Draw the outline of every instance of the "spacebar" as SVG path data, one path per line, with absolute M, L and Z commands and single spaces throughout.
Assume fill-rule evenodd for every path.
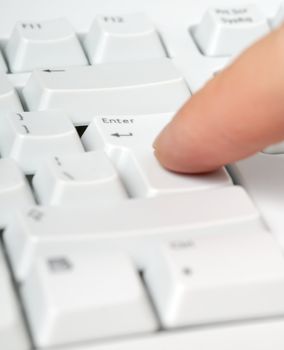
M 174 333 L 174 332 L 140 338 L 129 340 L 124 340 L 102 344 L 78 345 L 67 349 L 69 350 L 154 350 L 158 349 L 169 350 L 211 350 L 215 349 L 222 350 L 280 350 L 284 349 L 284 339 L 283 335 L 284 329 L 284 319 L 271 321 L 242 324 L 228 325 L 214 328 L 185 330 Z M 60 350 L 55 347 L 54 350 Z
M 49 207 L 43 208 L 36 207 L 19 214 L 18 218 L 12 222 L 4 233 L 5 242 L 15 274 L 18 280 L 23 280 L 37 251 L 43 254 L 59 255 L 73 249 L 84 251 L 98 249 L 121 249 L 128 252 L 133 258 L 138 267 L 144 268 L 145 256 L 155 243 L 159 243 L 169 239 L 187 239 L 202 234 L 225 234 L 258 231 L 263 228 L 263 224 L 256 209 L 243 189 L 236 186 L 187 194 L 177 194 L 165 197 L 127 200 L 105 207 L 94 207 L 87 209 Z

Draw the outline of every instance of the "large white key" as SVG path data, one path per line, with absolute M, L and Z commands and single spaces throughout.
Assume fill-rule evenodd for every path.
M 6 265 L 1 247 L 0 248 L 0 311 L 0 348 L 4 350 L 29 350 L 31 346 L 28 341 L 27 332 L 24 328 L 23 322 L 13 289 L 7 266 Z
M 148 147 L 149 148 L 133 150 L 130 152 L 122 152 L 120 157 L 117 158 L 116 166 L 121 176 L 128 191 L 132 197 L 152 197 L 162 195 L 167 195 L 180 192 L 180 193 L 197 191 L 232 185 L 231 179 L 224 168 L 209 174 L 199 175 L 186 175 L 178 174 L 165 170 L 159 163 L 154 154 L 152 149 Z
M 174 113 L 189 96 L 189 91 L 181 75 L 175 68 L 171 61 L 167 58 L 158 60 L 143 62 L 108 64 L 102 64 L 94 66 L 69 68 L 62 72 L 35 71 L 23 90 L 23 94 L 30 110 L 61 109 L 67 111 L 76 125 L 87 125 L 97 115 L 104 115 L 108 116 L 117 115 L 155 114 L 164 113 Z
M 179 192 L 203 190 L 223 186 L 227 186 L 231 184 L 230 178 L 224 169 L 219 170 L 213 173 L 203 175 L 193 176 L 177 174 L 167 171 L 161 166 L 154 155 L 151 146 L 156 136 L 172 117 L 168 115 L 162 115 L 158 116 L 133 116 L 129 118 L 125 117 L 95 117 L 83 135 L 82 140 L 87 150 L 104 149 L 114 161 L 128 191 L 132 197 L 149 197 Z
M 17 94 L 17 93 L 12 85 L 8 80 L 5 74 L 1 72 L 0 73 L 0 118 L 8 112 L 15 111 L 22 111 L 23 109 L 19 98 Z
M 284 154 L 284 142 L 283 141 L 276 144 L 271 145 L 267 147 L 263 150 L 263 153 L 272 154 Z
M 238 54 L 243 50 L 270 31 L 268 21 L 256 5 L 249 5 L 245 6 L 225 7 L 210 8 L 205 14 L 202 20 L 195 29 L 193 34 L 198 45 L 204 54 L 210 56 L 226 56 Z
M 33 196 L 29 188 L 25 178 L 15 162 L 11 159 L 0 159 L 0 229 L 7 225 L 9 221 L 11 216 L 15 211 L 17 209 L 24 209 L 34 204 Z
M 106 201 L 114 201 L 127 198 L 127 194 L 112 163 L 105 153 L 100 151 L 66 156 L 57 156 L 50 159 L 43 163 L 41 168 L 37 171 L 33 179 L 33 186 L 36 192 L 38 198 L 41 204 L 50 205 L 71 205 L 90 206 L 96 203 L 100 203 Z
M 79 153 L 84 151 L 78 135 L 74 126 L 64 112 L 52 111 L 43 111 L 39 112 L 31 112 L 11 113 L 0 118 L 0 152 L 3 157 L 9 157 L 15 159 L 26 174 L 34 173 L 45 158 L 49 156 Z
M 74 30 L 68 21 L 62 18 L 53 20 L 36 22 L 22 21 L 17 23 L 11 37 L 8 42 L 5 49 L 7 59 L 9 63 L 10 70 L 13 72 L 31 71 L 37 68 L 46 68 L 63 67 L 77 65 L 86 65 L 87 61 Z
M 7 70 L 7 66 L 1 51 L 0 52 L 0 70 L 2 70 L 2 72 L 6 73 L 8 69 Z
M 211 350 L 215 349 L 222 350 L 277 350 L 282 350 L 284 346 L 283 332 L 284 330 L 284 322 L 282 318 L 277 320 L 260 321 L 251 323 L 239 323 L 223 325 L 220 327 L 212 327 L 187 329 L 176 332 L 160 332 L 155 335 L 143 336 L 132 339 L 126 339 L 110 341 L 106 343 L 98 344 L 80 344 L 69 347 L 68 350 L 153 350 L 161 349 L 166 350 Z M 57 347 L 53 350 L 63 350 Z
M 96 254 L 82 254 L 75 254 L 42 257 L 36 261 L 31 271 L 21 288 L 21 293 L 36 346 L 43 347 L 123 335 L 130 335 L 143 332 L 152 332 L 157 328 L 157 324 L 138 274 L 129 258 L 124 254 L 115 252 Z
M 179 239 L 187 239 L 198 235 L 246 232 L 259 231 L 263 226 L 259 214 L 242 188 L 234 186 L 214 190 L 172 195 L 147 199 L 140 199 L 123 201 L 107 206 L 98 205 L 83 209 L 62 207 L 32 208 L 22 213 L 12 222 L 4 233 L 4 238 L 15 274 L 19 280 L 23 279 L 28 271 L 37 252 L 59 254 L 65 251 L 74 249 L 86 252 L 113 246 L 129 251 L 139 266 L 143 267 L 147 258 L 148 250 L 157 242 L 161 242 L 170 238 Z
M 124 61 L 140 61 L 165 57 L 165 51 L 161 42 L 158 34 L 154 26 L 148 18 L 143 14 L 138 13 L 129 15 L 115 16 L 104 16 L 106 15 L 97 16 L 93 23 L 91 28 L 84 41 L 85 48 L 91 63 L 123 62 Z
M 163 325 L 168 328 L 238 320 L 243 320 L 284 315 L 284 257 L 280 246 L 269 232 L 262 231 L 249 233 L 240 232 L 230 235 L 225 234 L 203 237 L 196 237 L 186 244 L 180 245 L 171 242 L 155 252 L 145 274 L 145 279 Z
M 284 188 L 283 184 L 284 170 L 284 155 L 272 155 L 262 153 L 238 162 L 230 167 L 230 171 L 236 182 L 244 186 L 262 214 L 267 223 L 273 232 L 277 234 L 284 247 L 284 234 L 283 236 L 284 226 L 283 216 L 284 210 Z

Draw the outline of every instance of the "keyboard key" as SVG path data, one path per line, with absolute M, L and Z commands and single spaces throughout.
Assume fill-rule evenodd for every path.
M 284 173 L 284 159 L 283 155 L 272 155 L 261 153 L 254 156 L 238 162 L 231 166 L 230 167 L 230 173 L 236 182 L 242 185 L 247 191 L 257 206 L 270 229 L 277 235 L 282 244 L 284 244 L 284 237 L 283 233 L 284 227 L 283 217 L 284 207 L 284 201 L 283 203 L 284 193 L 283 181 Z
M 12 159 L 0 159 L 0 228 L 4 228 L 8 223 L 12 215 L 18 209 L 24 209 L 34 204 L 33 197 L 28 185 L 24 176 L 16 164 Z
M 282 3 L 277 13 L 274 18 L 270 21 L 270 23 L 272 27 L 272 28 L 276 28 L 282 25 L 284 21 L 284 3 Z
M 119 62 L 130 61 L 140 61 L 165 57 L 165 51 L 161 42 L 158 34 L 154 26 L 149 19 L 144 15 L 139 13 L 120 16 L 97 16 L 92 25 L 90 30 L 85 39 L 84 44 L 89 60 L 92 64 L 97 63 Z
M 1 51 L 0 52 L 0 70 L 5 73 L 9 70 L 8 69 L 4 58 Z
M 64 19 L 56 19 L 54 20 L 33 22 L 27 21 L 22 21 L 17 23 L 7 44 L 5 50 L 10 69 L 14 73 L 18 72 L 31 71 L 37 68 L 50 68 L 83 65 L 87 65 L 87 60 L 81 47 L 78 39 L 72 27 L 68 21 Z
M 99 151 L 67 156 L 57 156 L 45 162 L 42 166 L 36 173 L 33 179 L 33 186 L 36 192 L 38 198 L 41 204 L 50 205 L 62 205 L 91 206 L 96 203 L 101 203 L 105 201 L 114 201 L 127 198 L 127 195 L 113 165 L 104 152 Z
M 86 252 L 107 247 L 126 250 L 133 257 L 139 268 L 143 268 L 148 259 L 148 252 L 155 244 L 172 238 L 177 239 L 187 239 L 198 235 L 227 234 L 258 231 L 263 228 L 263 223 L 260 218 L 259 214 L 242 188 L 232 186 L 213 190 L 196 192 L 146 199 L 127 200 L 107 206 L 97 205 L 87 208 L 48 207 L 44 208 L 32 208 L 18 214 L 17 218 L 12 222 L 4 233 L 4 238 L 14 271 L 19 281 L 24 279 L 37 253 L 46 254 L 59 254 L 74 249 Z M 16 246 L 14 242 L 19 242 Z
M 77 254 L 43 257 L 37 261 L 21 288 L 21 292 L 35 343 L 39 347 L 46 347 L 82 341 L 98 339 L 122 335 L 129 335 L 156 330 L 157 324 L 138 274 L 129 258 L 121 253 L 112 252 L 103 254 Z
M 55 111 L 44 111 L 40 112 L 31 112 L 11 113 L 0 119 L 0 152 L 3 157 L 9 157 L 15 159 L 25 173 L 30 174 L 34 173 L 45 158 L 49 156 L 79 153 L 84 151 L 78 135 L 73 125 L 69 119 L 64 113 Z
M 235 234 L 226 234 L 203 237 L 197 237 L 185 245 L 180 245 L 171 242 L 156 252 L 148 269 L 145 274 L 145 280 L 164 327 L 169 328 L 229 321 L 252 319 L 284 315 L 284 258 L 279 245 L 269 232 L 262 231 L 249 233 L 239 232 Z
M 284 327 L 284 321 L 281 319 L 259 321 L 255 322 L 226 324 L 221 327 L 209 327 L 186 329 L 182 329 L 177 332 L 160 332 L 155 335 L 136 337 L 132 339 L 111 340 L 107 343 L 97 344 L 80 344 L 69 347 L 68 350 L 153 350 L 161 349 L 166 350 L 211 350 L 215 349 L 222 350 L 273 350 L 282 350 L 284 345 L 283 333 Z M 57 347 L 53 350 L 62 350 Z
M 175 193 L 180 193 L 207 190 L 219 187 L 232 185 L 231 180 L 225 169 L 221 169 L 212 173 L 201 175 L 185 175 L 173 173 L 166 170 L 160 165 L 151 149 L 148 149 L 122 153 L 117 162 L 117 167 L 128 191 L 132 197 L 152 197 L 162 195 L 167 195 Z
M 173 116 L 173 112 L 169 114 L 151 115 L 120 115 L 114 114 L 111 116 L 102 116 L 94 117 L 92 121 L 82 136 L 81 140 L 86 150 L 106 149 L 110 154 L 119 148 L 120 151 L 130 149 L 143 149 L 146 147 L 150 148 L 160 131 L 169 123 Z
M 15 111 L 22 111 L 23 109 L 19 98 L 17 94 L 17 93 L 12 85 L 4 74 L 0 72 L 0 117 L 6 113 L 8 112 Z
M 270 31 L 268 22 L 264 15 L 258 8 L 256 5 L 246 5 L 248 6 L 225 7 L 210 8 L 205 14 L 202 20 L 194 30 L 194 36 L 197 43 L 203 53 L 208 56 L 227 56 L 239 54 L 242 51 Z
M 4 350 L 27 350 L 31 349 L 31 345 L 29 343 L 21 316 L 17 301 L 12 286 L 9 272 L 4 259 L 4 255 L 0 246 L 0 296 L 1 294 L 0 303 L 1 316 L 0 319 L 0 348 Z
M 114 162 L 129 193 L 133 197 L 149 197 L 187 191 L 189 192 L 209 189 L 222 186 L 227 186 L 232 184 L 231 180 L 224 168 L 213 173 L 202 175 L 186 175 L 176 174 L 165 170 L 159 163 L 154 155 L 151 146 L 156 136 L 168 122 L 172 117 L 168 115 L 161 115 L 159 116 L 133 116 L 129 118 L 125 117 L 98 117 L 94 118 L 82 137 L 82 142 L 87 150 L 93 150 L 104 149 L 105 151 Z
M 274 144 L 270 146 L 263 150 L 263 153 L 272 154 L 284 154 L 284 142 L 279 142 L 281 143 Z
M 23 91 L 23 95 L 30 110 L 61 109 L 69 113 L 75 125 L 87 125 L 97 115 L 111 116 L 116 115 L 125 115 L 174 113 L 189 96 L 189 91 L 182 77 L 169 59 L 162 59 L 153 61 L 129 63 L 109 64 L 104 64 L 88 67 L 76 67 L 67 69 L 61 72 L 34 71 Z

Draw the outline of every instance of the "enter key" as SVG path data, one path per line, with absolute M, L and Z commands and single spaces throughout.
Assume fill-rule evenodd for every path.
M 105 117 L 103 116 L 94 118 L 82 137 L 82 141 L 87 151 L 104 150 L 113 161 L 131 197 L 150 197 L 181 192 L 188 192 L 200 190 L 204 190 L 231 185 L 232 183 L 231 179 L 224 168 L 209 174 L 201 175 L 185 175 L 173 173 L 166 170 L 161 166 L 154 155 L 152 145 L 157 135 L 172 117 L 172 114 L 155 116 L 119 116 Z

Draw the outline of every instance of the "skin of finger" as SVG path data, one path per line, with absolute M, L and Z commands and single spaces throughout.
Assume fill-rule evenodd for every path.
M 196 173 L 210 171 L 223 165 L 251 155 L 269 145 L 284 139 L 284 68 L 282 69 L 284 58 L 284 27 L 281 27 L 254 45 L 246 51 L 231 65 L 213 79 L 184 105 L 173 120 L 164 130 L 157 139 L 155 143 L 155 152 L 158 159 L 166 168 L 175 171 Z

